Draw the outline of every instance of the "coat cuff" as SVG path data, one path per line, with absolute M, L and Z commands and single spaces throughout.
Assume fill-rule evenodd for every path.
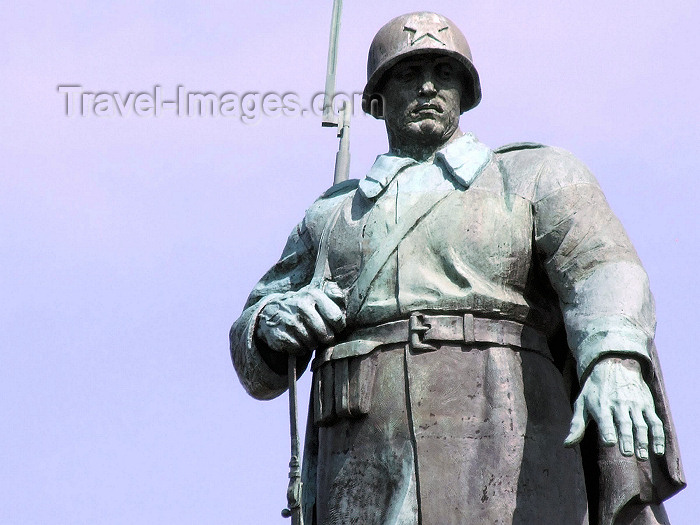
M 604 324 L 609 325 L 595 327 L 592 333 L 581 342 L 575 352 L 577 364 L 577 373 L 580 380 L 587 377 L 591 369 L 601 358 L 611 354 L 633 357 L 647 364 L 651 364 L 650 352 L 651 340 L 646 334 L 639 330 L 631 327 L 625 327 L 624 324 L 629 324 L 629 320 L 615 319 L 604 319 L 595 323 L 600 325 Z
M 265 399 L 271 399 L 281 394 L 287 387 L 287 376 L 278 374 L 263 359 L 261 351 L 257 346 L 254 335 L 258 317 L 263 308 L 271 301 L 282 294 L 270 294 L 258 303 L 248 312 L 243 326 L 233 326 L 231 333 L 231 349 L 234 365 L 239 373 L 239 377 L 245 389 L 254 397 Z

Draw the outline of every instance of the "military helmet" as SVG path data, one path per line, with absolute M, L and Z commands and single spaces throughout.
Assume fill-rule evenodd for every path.
M 464 91 L 461 102 L 460 112 L 465 112 L 479 104 L 481 98 L 481 88 L 478 74 L 472 62 L 472 55 L 465 37 L 452 21 L 441 15 L 430 12 L 415 12 L 396 17 L 381 28 L 373 39 L 368 55 L 367 74 L 368 79 L 363 94 L 362 106 L 364 111 L 382 119 L 383 112 L 379 93 L 385 79 L 385 74 L 400 60 L 414 55 L 429 54 L 453 57 L 464 69 Z

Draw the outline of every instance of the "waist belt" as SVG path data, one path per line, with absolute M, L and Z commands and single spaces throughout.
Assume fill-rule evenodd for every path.
M 552 359 L 545 335 L 533 328 L 514 321 L 483 318 L 475 317 L 471 314 L 455 315 L 431 315 L 419 313 L 412 313 L 409 319 L 388 322 L 375 326 L 356 329 L 347 340 L 317 352 L 312 368 L 315 369 L 327 361 L 368 354 L 381 345 L 402 343 L 406 343 L 412 352 L 430 352 L 438 350 L 441 343 L 489 343 L 501 346 L 511 346 L 536 352 L 550 360 Z

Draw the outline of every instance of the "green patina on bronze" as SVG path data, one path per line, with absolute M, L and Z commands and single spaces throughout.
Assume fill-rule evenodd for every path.
M 361 181 L 348 181 L 330 188 L 309 209 L 289 237 L 281 257 L 255 287 L 230 334 L 232 359 L 242 384 L 253 397 L 271 399 L 286 391 L 289 371 L 304 370 L 313 357 L 313 394 L 305 444 L 302 503 L 306 525 L 346 523 L 407 525 L 508 523 L 637 524 L 669 523 L 661 503 L 685 485 L 654 343 L 655 313 L 648 278 L 621 224 L 611 211 L 592 173 L 567 151 L 532 143 L 515 144 L 493 150 L 459 129 L 459 115 L 479 103 L 480 84 L 465 38 L 452 21 L 433 13 L 412 13 L 390 21 L 377 35 L 370 51 L 365 109 L 384 119 L 390 146 Z

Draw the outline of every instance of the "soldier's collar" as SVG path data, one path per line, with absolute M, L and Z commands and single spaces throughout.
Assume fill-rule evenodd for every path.
M 445 165 L 452 176 L 464 187 L 468 187 L 481 172 L 491 159 L 492 151 L 486 146 L 478 141 L 472 133 L 467 133 L 436 153 L 434 162 L 439 160 Z M 402 157 L 391 154 L 384 154 L 378 156 L 374 164 L 364 179 L 359 182 L 359 191 L 366 197 L 370 199 L 376 199 L 388 186 L 396 176 L 400 172 L 408 166 L 418 164 L 415 159 L 408 157 Z
M 476 178 L 483 170 L 491 159 L 493 154 L 491 149 L 478 141 L 472 133 L 467 133 L 436 153 L 436 158 L 442 160 L 445 165 L 457 181 L 466 188 L 469 187 Z
M 378 156 L 365 178 L 359 182 L 358 190 L 366 197 L 370 199 L 375 199 L 385 190 L 398 173 L 408 166 L 419 163 L 414 159 L 409 157 L 402 157 L 390 154 L 384 154 Z

